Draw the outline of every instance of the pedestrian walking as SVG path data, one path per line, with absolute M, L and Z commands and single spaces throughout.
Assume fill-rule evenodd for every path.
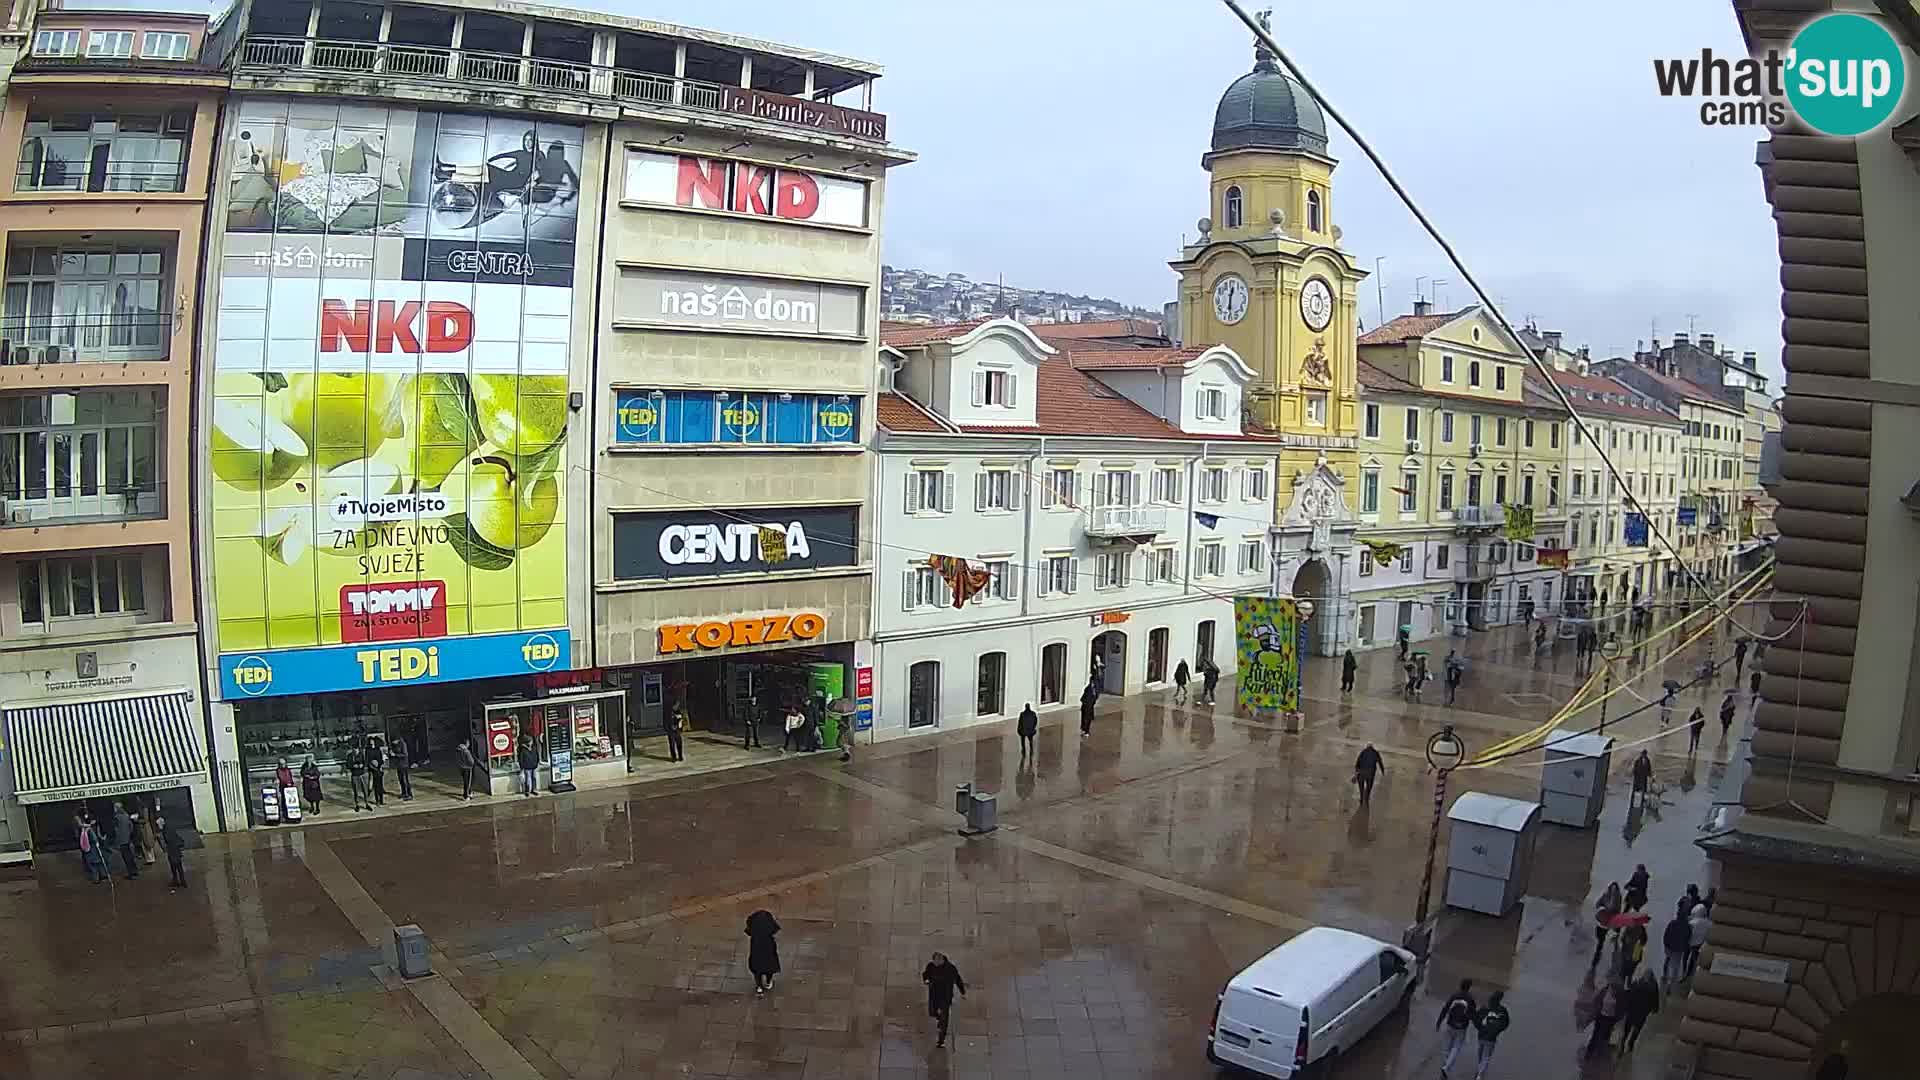
M 923 981 L 928 987 L 928 1015 L 937 1021 L 937 1047 L 943 1047 L 948 1034 L 953 995 L 956 990 L 964 997 L 966 993 L 966 986 L 961 974 L 944 953 L 934 952 L 923 971 Z
M 1677 903 L 1677 914 L 1684 920 L 1690 918 L 1692 910 L 1702 902 L 1697 885 L 1690 883 Z
M 301 770 L 301 788 L 303 799 L 308 804 L 308 813 L 317 815 L 324 798 L 321 782 L 321 775 L 314 756 L 309 754 Z
M 1727 690 L 1719 712 L 1720 723 L 1724 741 L 1728 738 L 1733 721 L 1736 708 L 1735 697 L 1737 692 L 1737 688 Z
M 1175 687 L 1173 701 L 1177 704 L 1185 704 L 1188 684 L 1190 677 L 1190 670 L 1187 662 L 1183 658 L 1176 666 L 1173 676 Z
M 349 745 L 347 753 L 347 763 L 354 802 L 353 808 L 356 812 L 365 809 L 371 809 L 370 791 L 367 770 L 366 750 L 356 741 Z
M 456 763 L 461 775 L 463 789 L 461 799 L 470 800 L 476 769 L 476 760 L 469 741 L 463 739 L 455 745 Z
M 412 749 L 403 735 L 393 737 L 388 752 L 395 774 L 400 796 L 403 801 L 411 801 L 413 797 L 410 780 L 411 760 Z
M 1033 751 L 1034 738 L 1037 733 L 1037 715 L 1031 704 L 1027 703 L 1019 715 L 1017 722 L 1017 731 L 1022 759 L 1027 758 Z
M 170 875 L 170 888 L 177 888 L 186 886 L 183 864 L 184 841 L 177 828 L 161 815 L 158 821 L 160 832 L 159 839 L 168 860 Z
M 784 733 L 782 753 L 795 749 L 805 750 L 804 729 L 806 725 L 806 718 L 797 706 L 789 706 L 784 721 Z
M 762 708 L 758 701 L 750 701 L 742 705 L 745 711 L 743 731 L 743 749 L 760 748 L 761 742 L 758 730 L 758 719 Z
M 1745 661 L 1750 645 L 1748 638 L 1742 637 L 1737 640 L 1734 647 L 1735 675 L 1736 686 L 1742 674 Z
M 1610 1051 L 1611 1034 L 1621 1015 L 1621 999 L 1624 988 L 1616 978 L 1608 981 L 1598 994 L 1593 1028 L 1586 1052 L 1587 1057 L 1604 1056 Z
M 1547 631 L 1546 622 L 1543 620 L 1535 626 L 1533 636 L 1534 652 L 1536 659 L 1546 651 Z
M 1621 929 L 1617 951 L 1617 963 L 1618 979 L 1629 980 L 1640 966 L 1644 959 L 1648 934 L 1644 925 L 1636 923 Z
M 537 774 L 540 757 L 539 749 L 534 738 L 523 732 L 517 755 L 517 762 L 519 769 L 523 795 L 530 797 L 537 795 Z
M 91 812 L 83 808 L 75 821 L 76 833 L 83 866 L 90 883 L 106 882 L 110 874 L 105 854 L 103 841 Z
M 1686 913 L 1678 913 L 1668 923 L 1663 932 L 1663 954 L 1662 977 L 1664 985 L 1669 988 L 1686 976 L 1687 956 L 1691 947 L 1691 931 Z
M 1624 893 L 1625 911 L 1638 912 L 1645 906 L 1649 898 L 1650 876 L 1644 864 L 1636 864 L 1635 869 L 1628 879 Z
M 1503 1003 L 1504 992 L 1496 990 L 1490 994 L 1487 1005 L 1476 1017 L 1475 1024 L 1477 1035 L 1477 1066 L 1474 1080 L 1482 1080 L 1485 1076 L 1495 1052 L 1497 1041 L 1511 1023 L 1510 1015 Z
M 1666 691 L 1659 703 L 1660 717 L 1660 723 L 1663 728 L 1669 725 L 1675 700 L 1677 685 L 1670 681 L 1666 685 Z
M 1357 659 L 1352 649 L 1350 648 L 1345 651 L 1342 661 L 1342 692 L 1351 692 L 1354 688 L 1357 672 Z
M 1410 627 L 1403 625 L 1397 630 L 1396 635 L 1397 659 L 1404 662 L 1408 657 L 1410 646 Z
M 1445 674 L 1447 690 L 1447 705 L 1454 705 L 1458 688 L 1463 678 L 1464 662 L 1454 650 L 1450 650 L 1445 662 Z
M 1220 671 L 1217 665 L 1209 658 L 1202 661 L 1201 670 L 1203 681 L 1203 704 L 1215 704 L 1217 688 L 1220 677 Z
M 1641 1032 L 1651 1015 L 1659 1010 L 1661 997 L 1658 981 L 1650 970 L 1644 970 L 1626 986 L 1621 1005 L 1622 1021 L 1622 1036 L 1621 1047 L 1624 1052 L 1634 1050 Z
M 1703 902 L 1695 906 L 1689 917 L 1689 947 L 1686 971 L 1687 978 L 1692 978 L 1697 966 L 1699 954 L 1706 943 L 1712 927 L 1711 906 Z
M 157 803 L 150 808 L 143 807 L 136 798 L 132 804 L 131 816 L 133 820 L 135 851 L 145 865 L 152 866 L 156 861 L 159 847 L 154 829 L 153 819 L 158 811 Z
M 758 909 L 747 917 L 744 931 L 749 940 L 748 967 L 755 980 L 756 994 L 764 994 L 773 987 L 775 976 L 782 971 L 775 937 L 781 928 L 774 916 L 764 909 Z
M 1403 696 L 1408 700 L 1412 700 L 1415 694 L 1418 680 L 1417 665 L 1410 659 L 1404 662 L 1403 667 L 1405 676 L 1403 688 Z
M 1630 807 L 1636 802 L 1644 804 L 1650 788 L 1653 772 L 1653 768 L 1647 751 L 1643 749 L 1635 759 L 1631 768 L 1632 790 L 1630 797 Z
M 1376 748 L 1369 742 L 1358 755 L 1355 762 L 1354 783 L 1358 786 L 1360 802 L 1364 804 L 1369 803 L 1377 772 L 1384 772 L 1384 762 Z
M 133 826 L 131 818 L 123 804 L 116 801 L 113 805 L 113 823 L 114 845 L 121 855 L 128 880 L 138 879 L 139 875 L 139 865 L 133 847 Z
M 1623 905 L 1622 893 L 1618 883 L 1610 883 L 1596 902 L 1594 915 L 1595 929 L 1595 945 L 1590 967 L 1598 965 L 1611 929 L 1611 924 L 1614 917 L 1622 913 Z
M 1750 697 L 1757 702 L 1760 692 L 1763 674 L 1756 660 L 1756 668 L 1750 675 Z
M 670 762 L 681 762 L 685 760 L 683 738 L 689 722 L 684 702 L 676 702 L 667 720 L 666 729 Z
M 368 767 L 375 804 L 384 806 L 386 761 L 386 755 L 383 742 L 379 737 L 369 739 L 367 754 Z
M 1080 722 L 1080 730 L 1083 737 L 1090 735 L 1094 716 L 1094 709 L 1100 695 L 1100 690 L 1097 682 L 1090 679 L 1080 698 L 1081 709 Z
M 1697 705 L 1692 711 L 1688 719 L 1689 731 L 1689 739 L 1688 752 L 1690 756 L 1696 752 L 1704 729 L 1704 710 Z
M 1441 1069 L 1442 1079 L 1447 1078 L 1460 1051 L 1464 1045 L 1468 1031 L 1473 1025 L 1478 1009 L 1477 1004 L 1471 992 L 1473 981 L 1469 979 L 1462 979 L 1457 990 L 1444 1002 L 1439 1015 L 1436 1019 L 1435 1029 L 1439 1030 L 1444 1022 L 1446 1027 L 1443 1059 Z
M 1415 663 L 1414 696 L 1417 701 L 1420 697 L 1425 684 L 1431 680 L 1431 674 L 1426 653 L 1422 652 L 1414 657 Z

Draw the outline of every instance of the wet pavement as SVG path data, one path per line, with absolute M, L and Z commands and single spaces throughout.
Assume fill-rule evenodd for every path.
M 851 765 L 817 754 L 539 799 L 497 797 L 427 813 L 326 817 L 305 827 L 216 837 L 188 856 L 189 887 L 172 892 L 161 873 L 92 887 L 74 860 L 44 860 L 33 877 L 0 884 L 0 1077 L 171 1076 L 189 1068 L 267 1077 L 1200 1077 L 1213 996 L 1234 972 L 1303 927 L 1324 922 L 1396 941 L 1414 912 L 1434 790 L 1420 749 L 1444 721 L 1479 747 L 1535 727 L 1580 684 L 1568 645 L 1537 661 L 1519 629 L 1459 641 L 1472 666 L 1454 707 L 1436 680 L 1417 704 L 1403 699 L 1391 650 L 1364 655 L 1356 692 L 1341 694 L 1337 661 L 1309 663 L 1306 725 L 1296 734 L 1217 706 L 1172 706 L 1165 692 L 1108 701 L 1087 739 L 1066 712 L 1044 717 L 1034 755 L 1024 762 L 1008 724 L 866 746 Z M 1652 874 L 1653 935 L 1684 883 L 1704 880 L 1705 861 L 1692 843 L 1732 747 L 1713 722 L 1695 760 L 1681 735 L 1651 743 L 1662 794 L 1650 807 L 1628 813 L 1629 752 L 1615 756 L 1607 806 L 1597 830 L 1546 827 L 1525 901 L 1504 919 L 1446 911 L 1428 977 L 1410 1006 L 1342 1056 L 1342 1077 L 1438 1076 L 1440 1042 L 1431 1020 L 1459 978 L 1507 991 L 1514 1020 L 1489 1076 L 1582 1076 L 1571 1005 L 1592 948 L 1589 910 L 1598 890 L 1644 861 Z M 932 950 L 949 953 L 968 979 L 948 1047 L 936 1050 L 918 972 Z M 745 966 L 744 915 L 764 906 L 780 918 L 783 973 L 771 994 L 757 998 Z M 1455 775 L 1450 788 L 1532 798 L 1540 780 L 1538 753 Z M 1632 1057 L 1586 1066 L 1585 1076 L 1659 1077 L 1679 1011 L 1668 1003 Z M 998 794 L 1002 829 L 984 838 L 959 838 L 951 793 L 966 782 Z M 393 970 L 392 926 L 411 923 L 426 931 L 438 975 L 405 982 Z M 1370 806 L 1359 805 L 1350 780 L 1355 753 L 1372 741 L 1387 764 Z M 1695 647 L 1637 686 L 1690 677 L 1705 650 Z M 1610 727 L 1624 741 L 1660 731 L 1652 709 Z M 1437 672 L 1448 642 L 1429 644 Z M 1640 704 L 1622 693 L 1612 716 Z M 1742 694 L 1736 740 L 1751 710 Z

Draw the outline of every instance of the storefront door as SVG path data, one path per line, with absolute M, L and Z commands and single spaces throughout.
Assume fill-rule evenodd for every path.
M 1148 666 L 1147 681 L 1151 683 L 1159 683 L 1167 681 L 1167 675 L 1170 629 L 1162 627 L 1150 630 L 1148 648 Z
M 912 729 L 935 726 L 938 721 L 938 710 L 940 675 L 940 662 L 928 660 L 913 664 L 909 671 L 908 727 Z
M 1054 643 L 1046 646 L 1042 653 L 1040 700 L 1042 704 L 1058 704 L 1064 702 L 1067 662 L 1067 647 L 1065 643 Z

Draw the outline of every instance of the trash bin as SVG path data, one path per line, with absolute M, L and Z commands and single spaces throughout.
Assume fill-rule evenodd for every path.
M 956 785 L 955 794 L 955 812 L 966 815 L 969 811 L 972 794 L 972 783 Z
M 1444 896 L 1446 905 L 1497 916 L 1505 915 L 1526 891 L 1541 813 L 1540 804 L 1476 792 L 1461 795 L 1447 813 L 1451 826 Z
M 394 938 L 398 970 L 403 978 L 417 978 L 431 975 L 432 971 L 428 953 L 428 944 L 423 931 L 416 925 L 406 925 L 394 928 Z
M 997 800 L 993 794 L 975 793 L 970 796 L 969 804 L 966 811 L 967 825 L 962 831 L 964 835 L 977 835 L 992 832 L 997 828 Z
M 1542 821 L 1588 829 L 1596 824 L 1603 808 L 1614 739 L 1604 735 L 1557 729 L 1545 742 L 1545 755 L 1541 783 Z

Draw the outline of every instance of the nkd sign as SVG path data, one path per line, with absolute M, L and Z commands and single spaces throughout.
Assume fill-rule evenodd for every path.
M 862 334 L 864 290 L 859 286 L 745 278 L 629 267 L 622 269 L 616 293 L 616 321 L 620 323 L 849 337 Z
M 614 514 L 613 521 L 613 574 L 619 580 L 703 577 L 770 571 L 791 571 L 852 566 L 856 563 L 857 506 L 788 508 L 749 508 L 727 513 L 696 510 Z
M 862 181 L 742 161 L 632 150 L 627 157 L 624 197 L 628 202 L 743 215 L 804 224 L 862 227 L 867 225 L 868 184 Z

